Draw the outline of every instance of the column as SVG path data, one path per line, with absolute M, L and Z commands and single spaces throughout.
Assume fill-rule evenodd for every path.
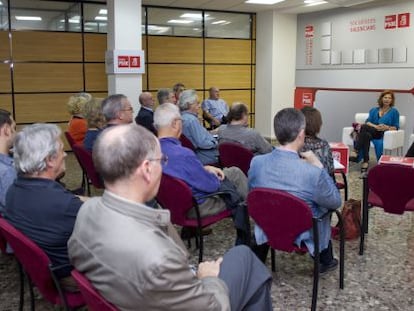
M 107 48 L 109 50 L 123 49 L 126 50 L 138 50 L 142 49 L 141 12 L 141 0 L 127 0 L 117 1 L 115 6 L 115 0 L 107 0 L 108 16 L 108 25 Z M 126 95 L 130 100 L 136 113 L 139 106 L 138 99 L 139 95 L 142 91 L 142 74 L 108 74 L 108 93 L 111 94 L 121 93 Z

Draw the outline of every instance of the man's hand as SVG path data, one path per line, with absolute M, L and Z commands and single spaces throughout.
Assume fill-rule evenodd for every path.
M 323 167 L 323 166 L 318 157 L 310 150 L 305 152 L 300 153 L 301 157 L 307 162 L 322 169 Z
M 218 126 L 222 125 L 221 124 L 220 120 L 218 120 L 218 119 L 213 117 L 212 120 L 213 125 Z
M 197 276 L 200 280 L 201 279 L 205 277 L 218 277 L 220 270 L 220 265 L 223 259 L 222 256 L 215 261 L 206 261 L 199 264 L 197 272 Z
M 225 177 L 224 172 L 220 169 L 216 167 L 207 165 L 203 167 L 205 168 L 205 170 L 213 174 L 215 174 L 220 181 L 224 179 Z

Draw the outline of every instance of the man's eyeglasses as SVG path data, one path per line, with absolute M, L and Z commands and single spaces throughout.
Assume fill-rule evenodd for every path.
M 147 160 L 152 161 L 160 161 L 160 163 L 162 166 L 166 166 L 168 162 L 168 156 L 163 154 L 162 154 L 160 158 L 151 158 Z

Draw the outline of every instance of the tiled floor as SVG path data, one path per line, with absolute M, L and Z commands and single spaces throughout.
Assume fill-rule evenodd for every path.
M 320 278 L 318 302 L 318 310 L 334 311 L 343 310 L 414 310 L 414 240 L 413 215 L 409 213 L 399 216 L 384 214 L 380 209 L 374 208 L 370 213 L 369 233 L 366 240 L 366 250 L 364 256 L 358 256 L 359 241 L 346 242 L 345 277 L 345 289 L 340 291 L 338 280 L 339 271 L 330 272 Z M 274 310 L 292 311 L 309 310 L 311 302 L 312 276 L 312 260 L 306 255 L 289 254 L 277 252 L 276 256 L 277 266 L 273 278 L 272 296 L 274 303 Z M 18 298 L 17 270 L 13 259 L 0 254 L 0 311 L 17 310 Z M 225 221 L 213 227 L 213 234 L 206 237 L 205 252 L 205 260 L 216 258 L 223 254 L 234 243 L 234 232 L 230 221 Z M 349 198 L 361 199 L 361 183 L 358 165 L 353 164 L 349 175 L 350 193 Z M 78 171 L 68 172 L 64 179 L 69 188 L 76 188 L 79 184 L 80 176 Z M 54 310 L 51 305 L 39 298 L 36 303 L 37 310 Z M 67 159 L 67 168 L 78 167 L 71 153 Z M 197 261 L 197 251 L 192 251 L 192 261 Z M 334 241 L 335 251 L 338 255 L 338 242 Z M 270 258 L 268 264 L 270 269 Z

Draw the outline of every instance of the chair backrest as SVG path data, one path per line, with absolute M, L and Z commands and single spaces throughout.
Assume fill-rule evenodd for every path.
M 369 115 L 368 113 L 356 113 L 355 116 L 355 122 L 363 124 L 365 122 Z M 405 126 L 406 117 L 400 115 L 399 119 L 399 123 L 400 129 L 403 129 Z
M 254 220 L 263 230 L 267 236 L 269 245 L 274 249 L 290 252 L 294 251 L 296 247 L 294 243 L 299 234 L 312 228 L 313 224 L 312 220 L 313 216 L 310 208 L 304 201 L 284 191 L 277 190 L 266 188 L 255 188 L 249 194 L 247 198 L 248 210 L 250 215 Z
M 179 179 L 166 174 L 162 174 L 161 182 L 156 199 L 161 206 L 166 209 L 170 210 L 171 214 L 171 222 L 178 225 L 184 226 L 188 211 L 192 208 L 194 203 L 191 190 L 189 186 L 183 181 Z
M 379 164 L 368 171 L 368 186 L 371 192 L 372 191 L 380 198 L 383 204 L 381 206 L 386 212 L 396 214 L 403 214 L 406 208 L 407 203 L 414 198 L 414 167 L 396 164 Z
M 0 251 L 4 254 L 6 253 L 7 243 L 6 239 L 5 238 L 2 234 L 2 232 L 0 229 Z M 1 213 L 0 215 L 0 219 L 2 219 Z
M 234 166 L 240 168 L 244 172 L 246 176 L 250 167 L 250 163 L 254 155 L 252 151 L 246 148 L 242 144 L 228 142 L 224 142 L 219 144 L 218 151 L 219 149 L 219 157 L 221 166 L 226 167 L 230 167 Z
M 24 270 L 38 289 L 44 298 L 54 304 L 61 304 L 58 291 L 57 290 L 51 275 L 49 268 L 50 260 L 43 250 L 39 248 L 36 244 L 9 223 L 4 218 L 0 218 L 0 230 L 13 250 L 15 256 L 22 266 Z
M 76 143 L 72 136 L 71 135 L 68 131 L 65 131 L 64 134 L 68 142 L 70 147 L 72 148 Z
M 92 153 L 84 148 L 83 146 L 79 145 L 74 145 L 73 144 L 72 149 L 80 164 L 86 173 L 87 176 L 90 181 L 95 188 L 101 189 L 105 188 L 102 180 L 100 176 L 97 172 L 94 165 L 92 157 Z
M 77 284 L 79 288 L 81 293 L 85 300 L 88 306 L 89 310 L 94 311 L 117 311 L 118 309 L 105 299 L 93 286 L 90 282 L 83 274 L 78 271 L 74 269 L 71 273 Z
M 188 138 L 183 134 L 182 133 L 179 139 L 183 147 L 185 147 L 190 149 L 195 152 L 196 148 L 195 147 L 189 138 Z

